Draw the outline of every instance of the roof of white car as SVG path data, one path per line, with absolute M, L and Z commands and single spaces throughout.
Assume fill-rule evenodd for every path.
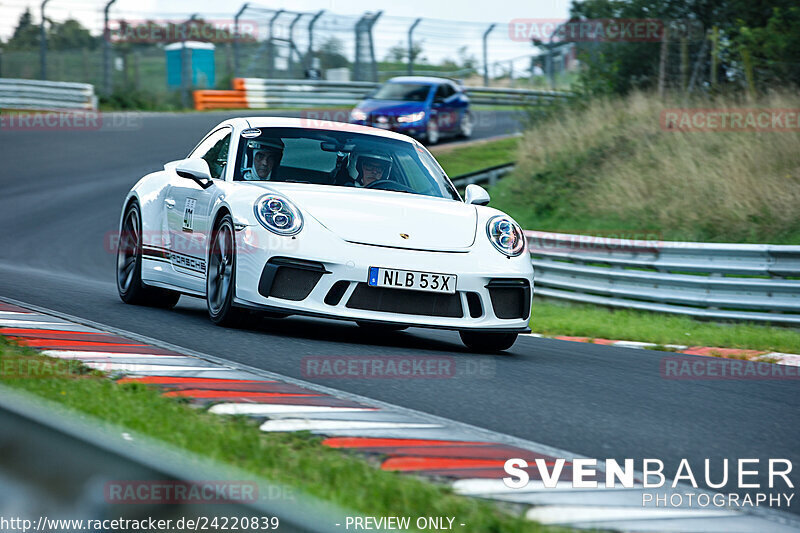
M 267 127 L 300 128 L 321 130 L 342 131 L 365 134 L 411 142 L 415 141 L 408 136 L 385 130 L 364 126 L 339 122 L 327 118 L 324 111 L 319 112 L 309 111 L 309 117 L 305 118 L 275 117 L 258 116 L 235 119 L 225 122 L 248 121 L 250 127 Z

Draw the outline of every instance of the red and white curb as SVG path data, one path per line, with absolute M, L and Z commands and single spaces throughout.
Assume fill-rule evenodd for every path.
M 541 334 L 531 333 L 525 335 L 538 338 L 552 338 L 558 340 L 640 349 L 656 349 L 662 346 L 672 352 L 693 355 L 727 358 L 745 359 L 757 362 L 767 362 L 791 366 L 800 366 L 800 354 L 792 354 L 759 350 L 729 348 L 670 344 L 660 345 L 656 343 L 606 339 L 602 338 L 571 336 L 555 336 L 551 337 Z
M 407 473 L 450 484 L 456 493 L 475 498 L 525 505 L 527 518 L 546 524 L 624 531 L 781 532 L 800 532 L 800 521 L 787 513 L 759 510 L 642 507 L 642 487 L 579 489 L 566 485 L 554 489 L 544 488 L 536 469 L 528 469 L 532 481 L 523 489 L 508 489 L 503 483 L 505 460 L 520 457 L 533 464 L 538 457 L 550 465 L 558 458 L 569 458 L 558 479 L 569 483 L 572 477 L 572 461 L 580 455 L 435 416 L 229 362 L 207 354 L 201 354 L 138 335 L 47 310 L 0 302 L 0 334 L 54 357 L 80 361 L 89 366 L 110 372 L 118 382 L 137 382 L 161 388 L 163 396 L 184 398 L 219 415 L 238 414 L 258 418 L 262 431 L 308 431 L 323 436 L 325 446 L 356 451 L 378 459 L 383 470 Z M 599 471 L 595 479 L 604 480 L 605 474 Z

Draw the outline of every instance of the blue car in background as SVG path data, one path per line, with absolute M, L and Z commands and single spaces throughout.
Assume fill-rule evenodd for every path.
M 474 121 L 470 109 L 469 99 L 462 87 L 455 82 L 445 78 L 414 76 L 404 76 L 390 79 L 375 92 L 356 106 L 350 113 L 350 122 L 398 132 L 423 140 L 428 144 L 436 144 L 442 137 L 457 136 L 467 138 L 472 135 Z

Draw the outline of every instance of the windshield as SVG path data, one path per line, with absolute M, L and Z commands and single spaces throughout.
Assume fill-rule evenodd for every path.
M 261 135 L 251 139 L 241 138 L 234 180 L 241 181 L 259 181 L 288 182 L 384 190 L 460 200 L 458 193 L 434 158 L 421 146 L 408 142 L 352 132 L 295 128 L 261 128 Z
M 371 98 L 381 100 L 396 100 L 405 101 L 422 102 L 426 100 L 431 88 L 431 84 L 407 83 L 390 83 L 382 85 Z

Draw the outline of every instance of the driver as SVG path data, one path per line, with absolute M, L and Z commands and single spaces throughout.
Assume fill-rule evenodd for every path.
M 249 181 L 261 181 L 271 179 L 273 170 L 279 166 L 284 150 L 284 143 L 279 139 L 270 139 L 266 140 L 254 140 L 248 141 L 247 147 L 251 152 L 252 165 L 244 171 L 242 178 Z
M 376 153 L 362 154 L 358 156 L 356 163 L 357 177 L 355 181 L 356 187 L 367 187 L 373 183 L 382 180 L 388 180 L 391 173 L 392 162 L 391 157 L 384 154 Z

